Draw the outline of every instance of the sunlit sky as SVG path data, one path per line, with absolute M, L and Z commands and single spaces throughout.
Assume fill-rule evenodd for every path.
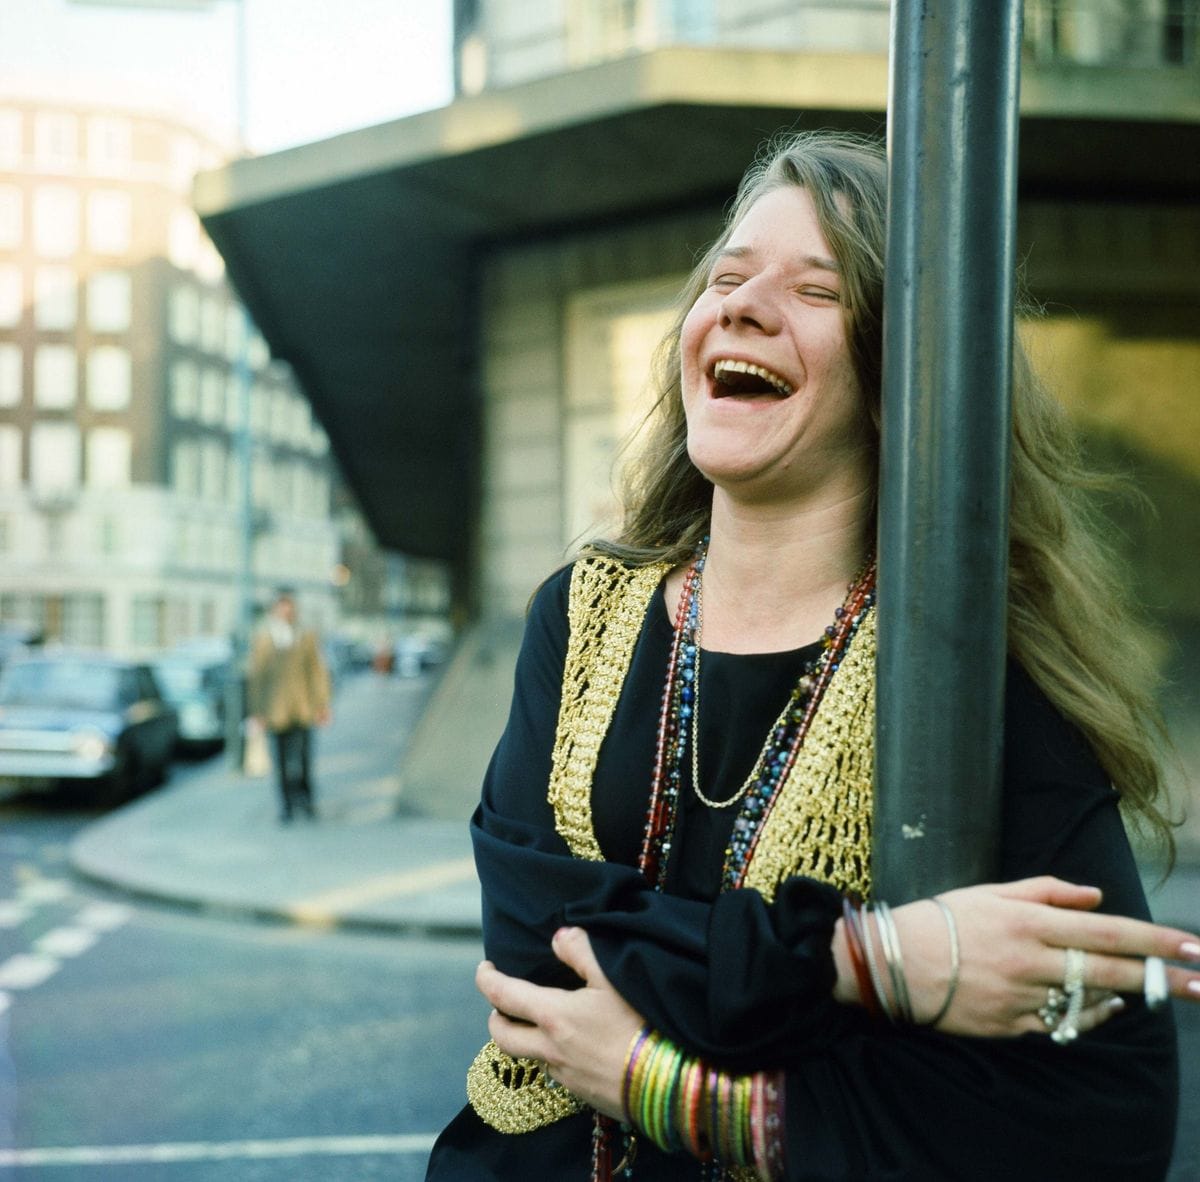
M 237 5 L 245 4 L 247 77 L 246 140 L 255 153 L 272 151 L 446 104 L 451 98 L 451 0 L 140 0 L 102 6 L 95 0 L 0 0 L 0 94 L 62 97 L 139 106 L 184 115 L 223 140 L 237 129 Z

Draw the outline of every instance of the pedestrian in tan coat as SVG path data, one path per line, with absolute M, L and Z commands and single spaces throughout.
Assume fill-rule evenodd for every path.
M 311 732 L 314 725 L 326 725 L 330 716 L 330 678 L 314 632 L 297 627 L 295 601 L 290 591 L 280 590 L 262 628 L 254 639 L 248 673 L 248 707 L 252 724 L 264 728 L 271 736 L 279 791 L 282 823 L 290 822 L 297 810 L 312 819 L 315 815 L 311 775 Z

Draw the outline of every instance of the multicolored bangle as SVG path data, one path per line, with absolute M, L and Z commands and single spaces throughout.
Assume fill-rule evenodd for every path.
M 621 1101 L 628 1122 L 666 1152 L 685 1151 L 702 1161 L 716 1160 L 726 1166 L 753 1166 L 763 1182 L 782 1177 L 784 1159 L 783 1136 L 783 1088 L 781 1072 L 738 1075 L 722 1071 L 690 1055 L 658 1033 L 644 1027 L 631 1041 L 625 1062 Z
M 860 1002 L 871 1018 L 879 1018 L 883 1016 L 883 1011 L 869 975 L 864 949 L 860 915 L 857 907 L 850 897 L 844 897 L 843 902 L 843 927 L 848 952 L 857 985 Z

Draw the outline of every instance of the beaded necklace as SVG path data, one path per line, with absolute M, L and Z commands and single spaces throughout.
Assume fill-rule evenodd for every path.
M 708 537 L 704 537 L 686 574 L 676 614 L 661 708 L 649 804 L 638 866 L 646 881 L 659 891 L 663 890 L 678 810 L 684 754 L 691 736 L 693 783 L 699 798 L 711 807 L 728 807 L 742 801 L 725 854 L 721 891 L 741 886 L 764 824 L 780 788 L 786 781 L 824 693 L 869 608 L 874 604 L 876 565 L 873 555 L 849 586 L 847 597 L 823 635 L 821 653 L 806 665 L 746 781 L 731 799 L 713 804 L 700 791 L 696 751 L 701 619 L 701 579 L 707 556 Z M 593 1123 L 591 1180 L 607 1182 L 619 1172 L 631 1177 L 637 1142 L 626 1128 L 622 1137 L 624 1157 L 614 1168 L 618 1123 L 596 1112 Z M 714 1162 L 708 1176 L 721 1177 L 724 1171 Z
M 685 575 L 677 612 L 661 707 L 654 771 L 639 866 L 647 880 L 661 890 L 665 881 L 683 777 L 683 756 L 691 741 L 694 786 L 702 801 L 716 808 L 741 803 L 726 852 L 722 876 L 722 890 L 741 886 L 762 826 L 778 792 L 790 772 L 828 684 L 875 597 L 875 562 L 873 556 L 849 586 L 847 597 L 822 639 L 822 651 L 805 667 L 784 708 L 771 729 L 750 775 L 731 799 L 714 803 L 703 796 L 698 781 L 696 714 L 699 680 L 701 605 L 701 579 L 708 551 L 705 537 Z

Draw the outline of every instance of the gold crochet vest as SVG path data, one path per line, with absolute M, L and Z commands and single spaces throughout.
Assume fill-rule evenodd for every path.
M 875 609 L 871 609 L 861 623 L 852 644 L 829 683 L 794 764 L 766 818 L 744 882 L 771 901 L 780 882 L 799 873 L 867 898 L 870 886 L 869 854 L 874 754 Z M 577 561 L 572 571 L 568 609 L 569 636 L 548 793 L 559 832 L 576 858 L 605 860 L 593 828 L 591 801 L 592 779 L 652 597 L 671 567 L 663 563 L 633 568 L 608 557 L 593 556 Z M 530 1132 L 583 1109 L 584 1103 L 549 1078 L 544 1065 L 535 1060 L 512 1058 L 490 1041 L 471 1064 L 467 1079 L 468 1100 L 482 1120 L 502 1133 Z

